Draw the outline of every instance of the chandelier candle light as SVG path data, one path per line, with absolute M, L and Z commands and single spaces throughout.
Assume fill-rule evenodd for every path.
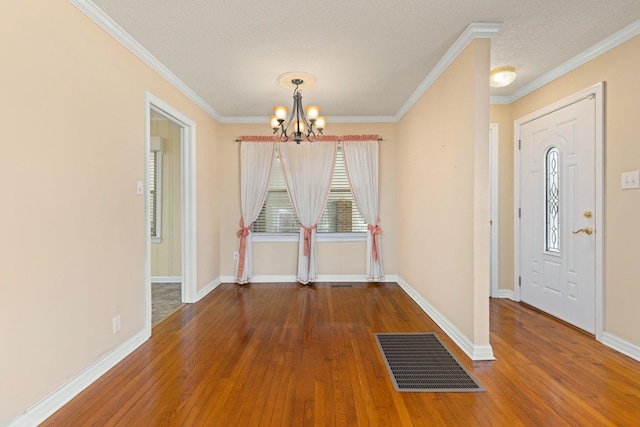
M 303 110 L 302 103 L 302 94 L 301 89 L 311 87 L 315 84 L 316 80 L 311 74 L 299 72 L 289 72 L 278 77 L 279 85 L 285 88 L 294 88 L 292 113 L 287 121 L 288 108 L 281 106 L 274 107 L 274 115 L 270 117 L 270 121 L 273 132 L 281 141 L 287 141 L 292 138 L 298 145 L 303 139 L 313 143 L 316 139 L 316 131 L 321 135 L 326 123 L 326 118 L 319 115 L 320 108 L 316 106 L 310 106 Z

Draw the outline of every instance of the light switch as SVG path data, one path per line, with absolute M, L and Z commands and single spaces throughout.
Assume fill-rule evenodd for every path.
M 621 175 L 621 189 L 636 189 L 640 188 L 640 171 L 632 171 L 630 172 L 623 172 Z
M 144 185 L 143 181 L 137 181 L 137 195 L 143 195 L 144 193 Z

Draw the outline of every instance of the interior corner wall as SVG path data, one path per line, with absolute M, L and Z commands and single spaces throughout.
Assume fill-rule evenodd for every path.
M 514 240 L 513 236 L 514 226 L 514 154 L 513 121 L 511 117 L 511 105 L 490 105 L 490 122 L 499 124 L 498 139 L 499 137 L 498 192 L 498 286 L 500 290 L 514 291 Z
M 487 70 L 478 70 L 478 66 L 488 61 L 490 50 L 490 40 L 477 39 L 469 45 L 405 115 L 398 124 L 397 158 L 398 270 L 400 276 L 471 341 L 477 344 L 487 344 L 489 333 L 488 304 L 488 276 L 478 282 L 475 269 L 476 255 L 476 228 L 475 145 L 481 136 L 477 134 L 478 120 L 485 120 L 482 133 L 488 145 L 489 112 L 488 89 L 484 101 L 478 98 L 478 73 L 487 75 Z M 478 314 L 478 307 L 484 304 L 488 307 Z
M 382 249 L 385 274 L 389 276 L 397 274 L 397 208 L 395 203 L 396 175 L 396 123 L 328 123 L 324 134 L 341 136 L 347 134 L 376 134 L 384 139 L 379 146 L 379 193 L 382 236 Z M 239 227 L 240 212 L 240 149 L 236 139 L 243 135 L 270 135 L 268 124 L 221 124 L 220 142 L 221 156 L 225 160 L 220 166 L 224 182 L 222 196 L 225 201 L 222 211 L 221 228 L 220 262 L 223 276 L 233 278 L 235 265 L 233 252 L 238 250 L 238 239 L 236 233 Z M 366 241 L 360 242 L 317 242 L 317 253 L 318 275 L 323 276 L 355 276 L 366 277 Z M 253 270 L 254 276 L 288 277 L 297 275 L 298 242 L 253 242 Z M 308 96 L 312 98 L 313 92 L 309 91 Z
M 144 334 L 146 318 L 145 247 L 145 197 L 136 194 L 136 181 L 145 181 L 145 96 L 146 90 L 196 122 L 197 190 L 197 281 L 200 288 L 219 277 L 219 204 L 217 122 L 67 1 L 33 0 L 4 0 L 0 20 L 2 34 L 0 79 L 3 83 L 0 114 L 3 118 L 3 152 L 0 158 L 0 190 L 5 205 L 0 211 L 0 257 L 3 277 L 0 340 L 0 425 L 9 425 L 45 397 L 125 343 Z M 120 314 L 121 330 L 114 335 L 111 322 Z
M 637 36 L 511 104 L 511 118 L 516 120 L 551 104 L 600 82 L 604 82 L 605 116 L 604 133 L 604 230 L 595 230 L 595 232 L 604 232 L 604 331 L 640 348 L 640 311 L 637 306 L 640 299 L 640 288 L 638 280 L 640 276 L 640 229 L 637 225 L 640 208 L 640 190 L 620 190 L 621 172 L 640 170 L 640 54 L 640 36 Z M 514 162 L 506 156 L 500 162 Z

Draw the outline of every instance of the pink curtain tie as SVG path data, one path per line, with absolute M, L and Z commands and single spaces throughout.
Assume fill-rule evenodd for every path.
M 378 239 L 378 235 L 382 233 L 382 229 L 379 226 L 377 221 L 375 225 L 368 225 L 368 229 L 371 233 L 373 238 L 372 241 L 372 246 L 373 258 L 377 263 L 378 257 L 378 243 L 379 245 Z
M 304 256 L 309 256 L 310 252 L 310 248 L 311 244 L 310 240 L 312 232 L 312 230 L 316 229 L 316 225 L 313 226 L 308 228 L 303 226 L 301 226 L 305 229 L 304 236 Z
M 237 232 L 237 236 L 240 238 L 239 251 L 239 258 L 237 275 L 239 279 L 243 276 L 244 270 L 245 259 L 246 251 L 246 239 L 250 232 L 251 224 L 245 228 L 243 218 L 241 218 L 239 224 L 241 229 Z

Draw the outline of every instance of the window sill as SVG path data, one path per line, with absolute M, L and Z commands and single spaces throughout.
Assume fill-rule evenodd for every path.
M 352 242 L 367 241 L 367 232 L 362 232 L 360 233 L 316 233 L 316 242 Z M 252 233 L 253 242 L 299 242 L 299 233 Z
M 151 243 L 161 243 L 162 241 L 160 237 L 152 237 L 151 239 Z

